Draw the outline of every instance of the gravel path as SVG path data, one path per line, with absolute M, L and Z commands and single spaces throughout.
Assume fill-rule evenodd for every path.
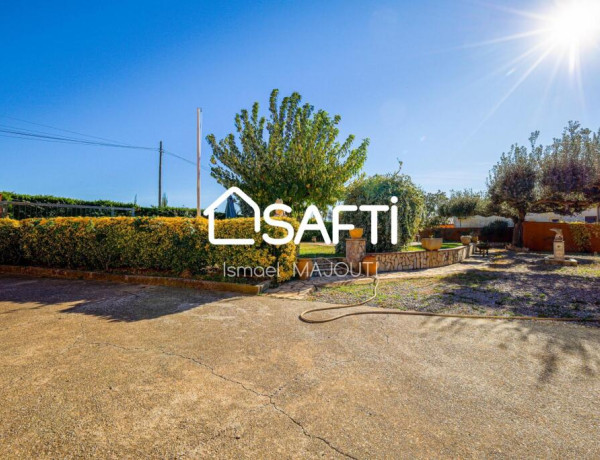
M 503 252 L 493 256 L 489 264 L 473 267 L 461 272 L 440 276 L 384 281 L 380 284 L 378 297 L 368 305 L 407 310 L 448 313 L 517 316 L 541 316 L 587 318 L 600 317 L 600 257 L 588 256 L 577 256 L 580 265 L 576 267 L 561 267 L 542 265 L 543 254 L 518 254 Z M 348 285 L 338 287 L 322 288 L 313 293 L 309 299 L 330 303 L 348 304 L 369 297 L 373 287 L 365 285 Z

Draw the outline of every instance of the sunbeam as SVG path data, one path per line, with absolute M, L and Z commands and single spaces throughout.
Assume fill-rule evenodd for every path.
M 476 43 L 463 45 L 462 49 L 489 46 L 500 46 L 507 43 L 522 40 L 535 41 L 524 52 L 493 70 L 487 77 L 504 73 L 507 77 L 518 71 L 518 65 L 530 57 L 533 62 L 512 86 L 484 117 L 472 133 L 466 138 L 465 143 L 476 134 L 481 128 L 546 59 L 550 58 L 554 55 L 556 62 L 548 78 L 542 103 L 543 105 L 560 69 L 565 68 L 577 90 L 577 96 L 582 107 L 585 111 L 585 94 L 582 73 L 586 55 L 596 53 L 600 44 L 600 0 L 555 0 L 547 10 L 540 12 L 517 10 L 493 4 L 485 3 L 486 6 L 531 20 L 531 26 L 529 30 Z
M 484 117 L 473 131 L 467 138 L 465 141 L 466 142 L 474 136 L 485 123 L 487 121 L 491 118 L 504 103 L 523 83 L 536 68 L 554 51 L 554 46 L 549 46 L 543 54 L 534 62 L 505 94 Z

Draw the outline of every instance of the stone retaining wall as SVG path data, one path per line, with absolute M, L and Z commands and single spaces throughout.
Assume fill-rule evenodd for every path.
M 373 253 L 368 255 L 376 257 L 379 264 L 378 269 L 379 272 L 432 268 L 454 264 L 462 261 L 472 255 L 474 250 L 475 244 L 456 248 L 446 249 L 442 249 L 438 251 L 415 251 L 403 252 Z

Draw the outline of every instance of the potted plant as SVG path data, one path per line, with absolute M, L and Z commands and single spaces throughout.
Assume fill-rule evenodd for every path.
M 310 278 L 314 267 L 314 263 L 313 259 L 309 258 L 298 258 L 297 261 L 297 265 L 296 265 L 300 280 L 306 280 Z
M 377 259 L 375 255 L 366 255 L 361 262 L 361 273 L 367 276 L 373 276 L 377 274 L 378 268 L 378 264 Z
M 430 251 L 435 251 L 439 250 L 442 246 L 443 242 L 443 238 L 436 238 L 432 236 L 428 238 L 422 238 L 421 241 L 421 245 L 425 250 Z
M 358 239 L 362 238 L 364 231 L 362 228 L 356 228 L 349 230 L 351 240 L 352 239 Z
M 466 246 L 470 244 L 472 239 L 472 236 L 469 234 L 462 234 L 460 238 L 461 243 Z

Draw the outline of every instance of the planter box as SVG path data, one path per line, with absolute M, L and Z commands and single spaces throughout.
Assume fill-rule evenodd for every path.
M 435 251 L 439 250 L 442 246 L 443 242 L 443 238 L 423 238 L 422 237 L 421 242 L 422 247 L 428 251 Z

